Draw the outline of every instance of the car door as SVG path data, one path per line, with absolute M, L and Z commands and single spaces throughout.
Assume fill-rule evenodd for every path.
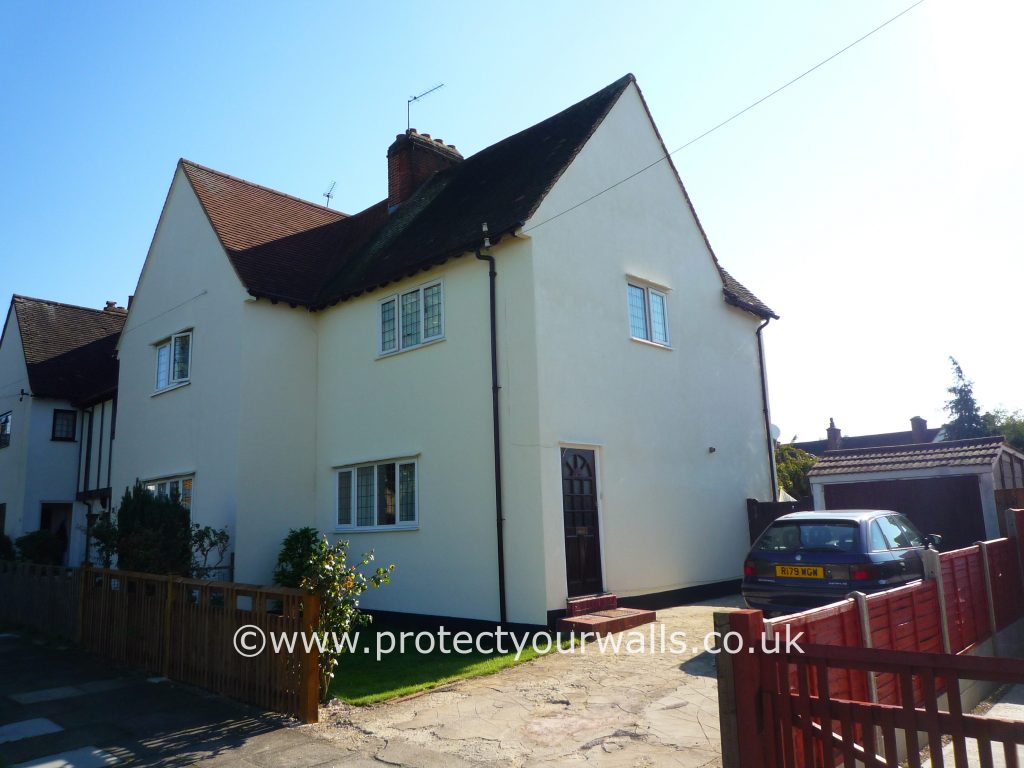
M 884 534 L 879 523 L 880 519 L 876 518 L 870 522 L 868 531 L 869 535 L 869 540 L 870 557 L 878 575 L 877 578 L 888 584 L 893 582 L 897 577 L 902 575 L 902 569 L 895 561 L 894 554 L 891 550 L 890 542 Z
M 877 518 L 876 522 L 889 545 L 889 549 L 892 556 L 890 583 L 896 585 L 905 583 L 922 578 L 923 570 L 920 557 L 920 547 L 924 544 L 914 529 L 901 525 L 901 515 L 891 515 Z

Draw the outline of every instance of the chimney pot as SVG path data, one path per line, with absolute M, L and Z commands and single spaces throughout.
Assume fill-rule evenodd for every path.
M 827 431 L 827 450 L 838 450 L 841 445 L 841 430 L 835 426 L 834 419 L 830 417 L 830 423 Z

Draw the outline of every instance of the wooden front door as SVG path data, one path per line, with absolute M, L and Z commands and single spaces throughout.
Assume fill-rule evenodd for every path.
M 603 588 L 599 541 L 595 454 L 593 450 L 562 448 L 563 508 L 568 597 L 602 592 Z

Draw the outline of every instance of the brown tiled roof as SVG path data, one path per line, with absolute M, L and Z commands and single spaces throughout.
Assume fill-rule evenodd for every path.
M 120 308 L 100 310 L 16 295 L 11 300 L 19 326 L 31 390 L 33 396 L 64 399 L 74 402 L 86 401 L 115 392 L 117 385 L 117 362 L 114 355 L 116 343 L 125 322 L 126 311 Z
M 1000 436 L 875 448 L 828 451 L 823 455 L 809 472 L 809 476 L 820 476 L 929 469 L 946 467 L 989 466 L 997 459 L 1005 445 L 1005 439 Z
M 246 289 L 253 295 L 318 310 L 470 252 L 482 243 L 481 223 L 487 222 L 492 243 L 525 224 L 634 78 L 628 75 L 569 108 L 475 154 L 454 166 L 436 173 L 390 214 L 385 200 L 351 217 L 244 181 L 182 159 L 181 166 L 197 194 Z M 774 313 L 722 269 L 724 300 L 763 317 L 775 317 Z
M 909 445 L 914 443 L 915 437 L 913 431 L 908 430 L 896 432 L 849 436 L 843 435 L 840 440 L 840 450 L 866 448 L 872 448 Z M 828 439 L 821 439 L 813 441 L 795 442 L 793 446 L 814 455 L 821 456 L 828 450 Z M 925 435 L 928 443 L 932 443 L 943 429 L 939 428 L 926 428 Z

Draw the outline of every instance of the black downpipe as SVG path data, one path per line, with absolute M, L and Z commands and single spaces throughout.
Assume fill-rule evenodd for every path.
M 489 241 L 485 239 L 485 248 L 476 250 L 476 258 L 489 262 L 490 319 L 490 336 L 492 396 L 493 443 L 494 465 L 498 576 L 500 622 L 504 625 L 507 621 L 503 521 L 500 434 L 499 393 L 496 320 L 496 269 L 494 257 L 488 251 Z
M 762 330 L 770 323 L 770 316 L 758 327 L 756 332 L 759 361 L 759 373 L 760 377 L 764 422 L 768 447 L 768 456 L 769 472 L 772 495 L 771 499 L 772 503 L 778 500 L 778 488 L 774 457 L 775 446 L 771 433 L 771 427 L 768 403 L 767 385 L 763 346 Z

